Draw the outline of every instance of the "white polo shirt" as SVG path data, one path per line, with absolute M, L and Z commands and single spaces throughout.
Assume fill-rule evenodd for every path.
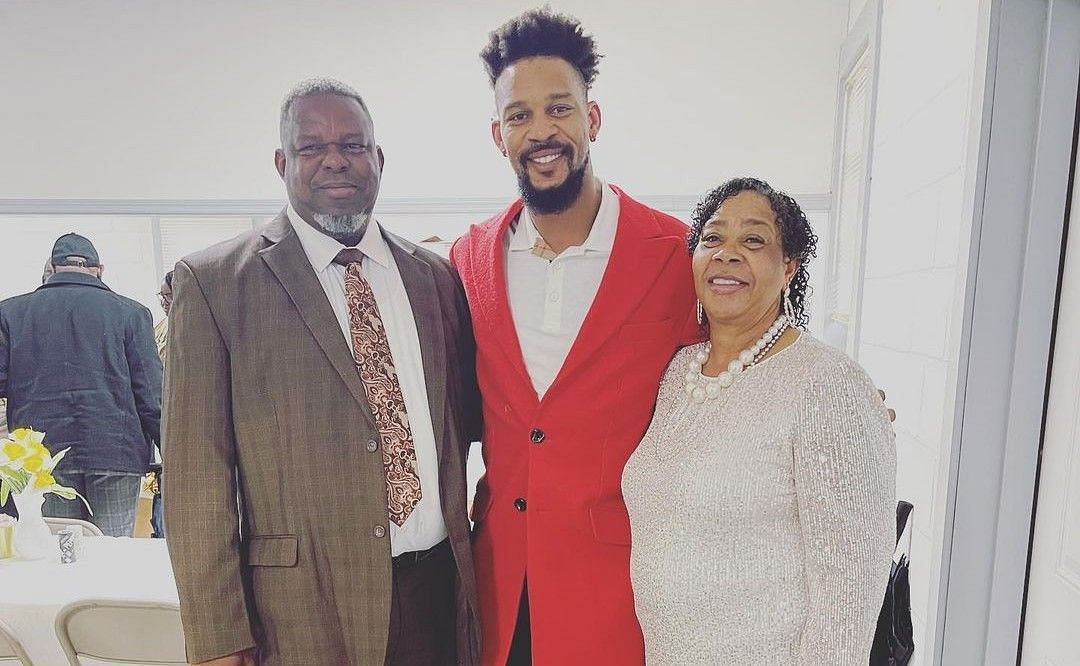
M 527 209 L 523 209 L 507 234 L 507 283 L 509 302 L 526 367 L 537 395 L 542 398 L 559 373 L 595 297 L 609 260 L 618 226 L 619 210 L 618 196 L 607 185 L 602 183 L 601 203 L 588 237 L 582 245 L 569 247 L 551 261 L 534 254 L 531 249 L 539 236 Z
M 389 521 L 392 555 L 428 549 L 445 539 L 448 534 L 440 508 L 437 452 L 417 330 L 409 299 L 396 264 L 376 220 L 372 218 L 357 248 L 364 254 L 361 269 L 373 292 L 387 336 L 391 353 L 403 396 L 413 437 L 421 486 L 422 498 L 401 527 Z M 352 350 L 345 282 L 345 267 L 332 262 L 345 246 L 307 224 L 290 205 L 286 213 L 336 316 L 343 336 Z

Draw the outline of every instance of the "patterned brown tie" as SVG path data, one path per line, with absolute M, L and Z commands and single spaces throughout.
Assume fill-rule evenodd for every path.
M 387 483 L 387 500 L 390 519 L 399 526 L 403 525 L 422 496 L 413 438 L 403 397 L 385 331 L 371 286 L 361 273 L 362 252 L 354 247 L 340 250 L 333 262 L 346 267 L 345 281 L 354 359 L 379 431 L 383 449 L 383 459 Z

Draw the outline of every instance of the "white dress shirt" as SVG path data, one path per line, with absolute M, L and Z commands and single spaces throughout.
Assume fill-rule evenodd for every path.
M 539 236 L 527 209 L 523 209 L 507 235 L 507 284 L 510 307 L 526 367 L 537 395 L 542 398 L 559 373 L 596 295 L 611 253 L 618 224 L 619 212 L 619 198 L 606 184 L 602 184 L 601 203 L 588 237 L 582 245 L 569 247 L 551 261 L 534 254 L 531 249 Z
M 440 507 L 437 452 L 417 330 L 409 298 L 392 255 L 376 220 L 372 218 L 357 248 L 363 253 L 362 272 L 372 289 L 385 330 L 404 400 L 413 437 L 422 498 L 401 527 L 389 521 L 392 555 L 428 549 L 445 539 L 448 534 Z M 332 262 L 344 245 L 307 224 L 290 205 L 287 212 L 291 223 L 334 312 L 345 340 L 352 349 L 345 281 L 345 267 Z

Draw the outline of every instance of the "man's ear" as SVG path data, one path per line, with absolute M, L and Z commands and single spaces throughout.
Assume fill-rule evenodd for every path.
M 589 136 L 591 141 L 595 141 L 601 128 L 602 120 L 602 114 L 599 105 L 594 101 L 589 101 L 588 104 Z
M 494 118 L 491 122 L 491 133 L 493 141 L 501 153 L 506 157 L 507 153 L 501 132 L 501 122 Z
M 286 163 L 286 157 L 282 149 L 276 149 L 274 159 L 276 169 L 280 177 L 284 179 Z

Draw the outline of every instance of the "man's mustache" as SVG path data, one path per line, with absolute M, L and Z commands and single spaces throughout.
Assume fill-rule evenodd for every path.
M 569 154 L 573 148 L 569 144 L 553 141 L 548 141 L 543 143 L 537 144 L 532 147 L 520 155 L 519 160 L 523 167 L 526 166 L 527 161 L 536 153 L 547 150 L 558 150 L 565 154 Z

